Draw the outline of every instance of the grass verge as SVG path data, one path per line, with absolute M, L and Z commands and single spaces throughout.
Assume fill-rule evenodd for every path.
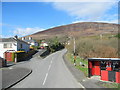
M 83 72 L 86 77 L 88 76 L 88 61 L 86 60 L 84 60 L 77 56 L 76 60 L 76 64 L 75 68 L 76 68 Z M 68 53 L 66 55 L 67 59 L 71 61 L 72 64 L 74 64 L 74 59 L 72 54 Z M 84 63 L 84 66 L 81 66 L 80 63 L 80 61 L 83 65 Z
M 99 85 L 103 87 L 109 88 L 118 88 L 118 90 L 120 90 L 120 84 L 112 82 L 105 82 L 101 81 L 97 83 Z M 115 90 L 116 90 L 117 89 L 115 89 Z

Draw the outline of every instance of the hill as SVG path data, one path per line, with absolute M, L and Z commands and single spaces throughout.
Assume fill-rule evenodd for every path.
M 51 38 L 55 36 L 61 37 L 62 36 L 67 36 L 65 35 L 70 36 L 74 36 L 72 35 L 79 36 L 89 36 L 93 35 L 108 34 L 114 34 L 118 33 L 118 26 L 120 25 L 116 24 L 105 23 L 91 22 L 80 22 L 82 23 L 77 23 L 66 25 L 56 27 L 52 28 L 39 32 L 35 33 L 31 35 L 26 36 L 26 37 L 30 37 L 29 36 L 33 38 L 34 39 L 38 39 L 36 40 L 43 39 Z

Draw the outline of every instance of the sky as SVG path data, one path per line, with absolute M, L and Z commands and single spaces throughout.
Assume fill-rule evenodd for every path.
M 46 0 L 39 2 L 34 0 L 34 3 L 32 0 L 28 2 L 24 2 L 25 0 L 22 2 L 18 1 L 18 2 L 13 1 L 15 0 L 11 0 L 11 2 L 9 2 L 6 0 L 5 0 L 1 3 L 0 4 L 0 11 L 2 16 L 2 22 L 0 23 L 0 27 L 2 27 L 1 33 L 0 33 L 2 37 L 12 37 L 16 35 L 17 35 L 20 37 L 27 35 L 28 35 L 54 27 L 58 26 L 65 25 L 73 23 L 82 22 L 99 22 L 116 23 L 117 25 L 118 21 L 118 0 L 98 0 L 97 2 L 93 0 L 92 2 L 89 0 L 84 0 L 84 3 L 83 0 L 79 0 L 79 2 L 74 0 L 74 3 L 72 0 L 68 0 L 70 1 L 65 0 L 61 2 L 60 0 Z

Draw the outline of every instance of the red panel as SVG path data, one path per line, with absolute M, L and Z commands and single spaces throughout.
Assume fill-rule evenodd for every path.
M 111 67 L 107 67 L 106 70 L 111 71 L 112 71 L 112 68 Z
M 100 67 L 99 66 L 95 66 L 95 71 L 94 69 L 95 74 L 93 75 L 100 75 Z
M 100 62 L 98 61 L 89 61 L 89 68 L 91 68 L 91 74 L 94 75 L 100 75 Z M 94 65 L 94 66 L 93 67 L 93 65 Z
M 100 63 L 101 62 L 98 61 L 94 62 L 94 75 L 100 75 Z
M 120 83 L 120 72 L 116 72 L 116 83 Z
M 101 80 L 109 81 L 108 80 L 108 71 L 102 70 L 101 71 Z
M 92 68 L 91 72 L 92 70 L 92 73 L 90 74 L 95 75 L 95 70 L 94 72 L 95 68 Z
M 89 63 L 88 68 L 92 68 L 92 61 L 87 62 Z
M 6 52 L 5 55 L 5 59 L 8 61 L 12 61 L 12 53 Z

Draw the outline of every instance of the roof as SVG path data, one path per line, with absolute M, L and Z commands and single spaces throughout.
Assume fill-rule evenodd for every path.
M 30 40 L 26 39 L 23 41 L 27 42 L 31 42 L 29 43 L 36 42 L 35 40 Z
M 13 38 L 0 38 L 0 42 L 18 42 L 16 41 L 22 42 L 28 44 L 28 43 L 22 40 Z
M 13 38 L 0 38 L 0 42 L 15 42 L 17 41 Z
M 92 61 L 120 61 L 120 58 L 90 58 L 87 60 Z

